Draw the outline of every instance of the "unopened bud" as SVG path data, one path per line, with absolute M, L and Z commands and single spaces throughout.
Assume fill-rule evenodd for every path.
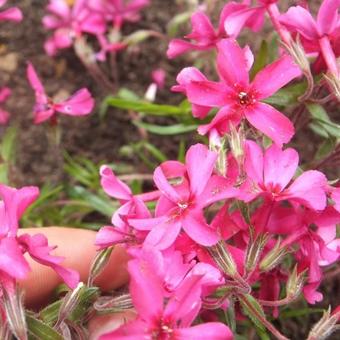
M 88 287 L 92 286 L 95 279 L 102 271 L 109 260 L 114 247 L 110 247 L 105 249 L 101 250 L 97 253 L 95 258 L 92 264 L 90 269 L 90 273 L 88 281 Z
M 331 334 L 335 331 L 339 329 L 339 326 L 336 325 L 339 319 L 339 313 L 337 313 L 331 314 L 330 309 L 330 308 L 326 311 L 324 311 L 324 313 L 321 319 L 315 324 L 310 332 L 307 340 L 322 340 L 327 338 Z
M 220 175 L 225 177 L 227 173 L 227 149 L 226 145 L 227 141 L 226 137 L 220 137 L 216 131 L 210 133 L 209 138 L 209 146 L 210 150 L 216 152 L 218 155 L 216 163 L 216 169 L 217 171 Z
M 299 36 L 298 36 L 296 40 L 296 42 L 292 40 L 291 40 L 289 45 L 284 44 L 289 53 L 293 58 L 295 62 L 301 69 L 304 73 L 310 73 L 310 65 L 304 49 L 301 43 Z
M 103 314 L 108 313 L 113 313 L 125 311 L 125 310 L 133 308 L 133 305 L 132 300 L 130 294 L 123 294 L 118 296 L 112 297 L 101 297 L 94 303 L 94 307 L 96 311 Z
M 238 273 L 236 264 L 231 254 L 230 254 L 223 241 L 220 241 L 215 245 L 211 247 L 207 248 L 210 254 L 221 271 L 230 276 L 233 277 Z
M 281 247 L 281 239 L 279 238 L 276 243 L 274 247 L 267 253 L 261 261 L 259 265 L 260 270 L 263 272 L 267 272 L 271 270 L 277 266 L 279 264 L 280 264 L 284 257 L 288 252 L 286 247 Z
M 251 240 L 251 241 L 248 246 L 247 250 L 246 259 L 246 270 L 248 273 L 253 271 L 256 267 L 260 257 L 263 249 L 268 240 L 268 234 L 261 234 L 257 236 L 255 240 Z
M 287 282 L 286 289 L 286 295 L 288 299 L 292 301 L 293 300 L 297 298 L 300 294 L 302 290 L 305 278 L 304 276 L 305 272 L 306 271 L 304 271 L 300 273 L 297 272 L 297 265 L 295 265 L 294 269 Z
M 81 295 L 84 289 L 84 285 L 81 281 L 76 288 L 65 295 L 59 310 L 58 321 L 57 319 L 56 325 L 59 326 L 64 320 L 68 318 L 68 317 L 78 305 Z
M 23 295 L 21 291 L 17 289 L 16 291 L 12 292 L 7 292 L 6 289 L 3 289 L 3 304 L 5 311 L 6 317 L 11 330 L 15 336 L 19 340 L 28 340 L 27 333 L 27 329 L 24 308 L 22 303 L 23 299 Z
M 242 126 L 237 130 L 233 124 L 230 124 L 230 135 L 229 140 L 230 146 L 232 153 L 241 169 L 243 168 L 244 158 L 244 144 L 245 138 Z

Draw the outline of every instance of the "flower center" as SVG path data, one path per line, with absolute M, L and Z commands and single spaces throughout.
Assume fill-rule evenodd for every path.
M 253 98 L 248 93 L 241 91 L 241 93 L 240 91 L 238 95 L 239 101 L 239 103 L 242 105 L 248 105 L 254 102 Z

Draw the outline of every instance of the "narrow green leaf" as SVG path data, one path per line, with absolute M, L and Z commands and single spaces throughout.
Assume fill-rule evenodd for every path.
M 266 41 L 264 39 L 261 43 L 261 45 L 259 51 L 256 56 L 254 64 L 251 70 L 251 78 L 253 79 L 258 72 L 266 66 L 268 57 L 268 45 Z
M 176 124 L 169 126 L 163 126 L 146 123 L 135 121 L 134 120 L 133 124 L 146 130 L 149 132 L 160 135 L 175 135 L 184 133 L 194 131 L 197 129 L 198 125 L 194 125 Z
M 111 106 L 127 110 L 132 110 L 137 112 L 141 112 L 147 114 L 161 116 L 171 116 L 184 115 L 189 113 L 189 111 L 177 106 L 156 104 L 141 101 L 127 100 L 115 97 L 108 96 L 104 101 L 107 106 Z
M 176 36 L 180 26 L 189 20 L 192 14 L 192 12 L 191 11 L 187 11 L 176 15 L 168 22 L 167 28 L 167 32 L 169 37 L 173 37 Z
M 51 340 L 63 340 L 63 336 L 55 330 L 50 326 L 40 320 L 39 320 L 31 315 L 26 315 L 26 320 L 29 333 L 34 336 L 38 339 Z
M 306 84 L 304 81 L 303 83 L 299 83 L 291 85 L 279 90 L 275 94 L 270 97 L 263 100 L 265 102 L 269 104 L 281 106 L 288 106 L 296 103 L 301 95 L 305 93 L 306 88 Z
M 265 314 L 261 306 L 253 296 L 249 294 L 244 294 L 240 299 L 241 306 L 244 312 L 250 319 L 255 325 L 258 328 L 263 331 L 265 330 L 265 327 L 262 323 L 258 315 L 264 319 L 266 318 Z

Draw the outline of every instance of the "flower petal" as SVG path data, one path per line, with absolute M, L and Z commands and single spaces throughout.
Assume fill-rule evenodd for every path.
M 294 127 L 291 121 L 284 115 L 271 106 L 264 103 L 257 103 L 251 107 L 248 107 L 244 112 L 245 115 L 250 124 L 259 130 L 274 141 L 277 145 L 281 147 L 283 143 L 288 143 L 294 135 Z
M 296 65 L 291 57 L 287 55 L 285 55 L 273 63 L 267 66 L 259 72 L 257 74 L 254 80 L 251 85 L 252 88 L 256 93 L 259 99 L 267 98 L 276 92 L 288 83 L 293 79 L 301 75 L 301 69 Z
M 321 4 L 317 17 L 317 28 L 319 32 L 320 35 L 323 35 L 332 33 L 335 29 L 339 21 L 338 11 L 340 4 L 340 0 L 324 0 Z

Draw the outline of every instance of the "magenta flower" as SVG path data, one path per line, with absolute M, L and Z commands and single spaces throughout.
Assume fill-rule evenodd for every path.
M 247 26 L 251 28 L 255 31 L 259 29 L 262 25 L 263 17 L 258 17 L 258 8 L 250 8 L 247 3 L 247 0 L 242 3 L 231 2 L 224 6 L 221 12 L 217 31 L 216 32 L 210 20 L 204 12 L 200 11 L 195 12 L 191 17 L 192 32 L 184 37 L 195 42 L 191 42 L 179 39 L 175 39 L 171 40 L 167 51 L 167 56 L 172 59 L 179 55 L 191 50 L 200 50 L 198 51 L 208 50 L 215 47 L 220 40 L 224 38 L 236 38 L 244 26 Z
M 0 104 L 5 103 L 10 95 L 11 95 L 11 90 L 7 87 L 2 87 L 4 88 L 0 88 Z M 5 110 L 0 107 L 0 125 L 6 125 L 8 121 L 10 116 L 9 112 Z
M 286 14 L 280 15 L 280 22 L 291 31 L 299 33 L 307 41 L 309 48 L 313 51 L 320 51 L 324 60 L 325 61 L 330 72 L 337 77 L 339 76 L 339 70 L 334 52 L 331 45 L 331 39 L 337 39 L 332 36 L 339 36 L 340 22 L 338 12 L 340 5 L 340 0 L 324 0 L 321 5 L 316 20 L 312 16 L 308 10 L 300 6 L 296 6 L 290 7 Z
M 331 195 L 331 197 L 335 204 L 334 203 L 334 207 L 340 214 L 340 187 L 334 189 Z
M 230 198 L 236 196 L 238 191 L 231 186 L 229 180 L 221 176 L 213 174 L 215 163 L 217 158 L 217 154 L 208 150 L 207 147 L 201 144 L 196 144 L 189 149 L 186 155 L 186 164 L 174 161 L 163 162 L 154 172 L 154 182 L 162 194 L 158 200 L 154 219 L 133 219 L 129 220 L 130 224 L 139 230 L 151 230 L 143 243 L 145 247 L 156 247 L 156 249 L 165 249 L 171 246 L 179 235 L 182 228 L 195 242 L 205 246 L 210 246 L 216 243 L 219 239 L 217 232 L 206 223 L 203 213 L 203 209 L 218 201 Z M 171 185 L 169 179 L 181 179 L 180 183 L 176 185 Z
M 250 84 L 248 72 L 253 62 L 253 56 L 248 48 L 242 49 L 233 40 L 222 40 L 218 44 L 217 66 L 221 81 L 217 82 L 206 80 L 196 80 L 197 76 L 192 75 L 193 71 L 197 74 L 201 73 L 193 68 L 182 70 L 178 77 L 181 81 L 182 87 L 191 103 L 204 108 L 219 108 L 218 112 L 209 125 L 199 126 L 199 133 L 204 134 L 213 130 L 217 131 L 221 136 L 229 130 L 229 124 L 237 125 L 244 118 L 253 126 L 269 137 L 279 146 L 290 141 L 294 133 L 294 127 L 290 120 L 273 107 L 260 101 L 270 96 L 293 79 L 300 75 L 300 70 L 293 62 L 292 58 L 286 55 L 266 67 L 257 74 L 254 80 Z M 188 78 L 184 82 L 183 78 Z
M 0 21 L 10 21 L 19 22 L 24 18 L 20 9 L 16 7 L 12 7 L 0 12 Z M 7 3 L 7 0 L 0 0 L 0 7 L 1 7 Z
M 100 229 L 96 236 L 95 244 L 101 248 L 105 248 L 118 243 L 137 244 L 141 244 L 144 240 L 147 232 L 136 230 L 129 225 L 128 220 L 134 218 L 142 219 L 152 217 L 149 211 L 142 200 L 136 196 L 133 195 L 129 187 L 115 176 L 112 170 L 107 166 L 103 166 L 100 168 L 101 184 L 106 194 L 119 200 L 121 204 L 120 208 L 116 210 L 112 217 L 112 223 L 114 227 L 110 226 L 105 226 Z
M 139 13 L 142 9 L 150 4 L 150 0 L 95 0 L 89 0 L 89 7 L 94 10 L 103 15 L 108 21 L 112 21 L 116 28 L 121 28 L 124 21 L 135 22 L 140 19 L 140 13 Z
M 70 47 L 73 45 L 74 39 L 81 37 L 85 33 L 96 35 L 104 34 L 106 30 L 106 23 L 105 19 L 102 15 L 91 10 L 87 4 L 87 0 L 76 0 L 74 5 L 70 6 L 66 0 L 50 0 L 47 9 L 51 14 L 44 16 L 43 21 L 45 28 L 52 30 L 54 30 L 53 36 L 46 41 L 45 46 L 46 53 L 52 56 L 56 54 L 58 50 Z
M 74 116 L 81 116 L 89 114 L 93 109 L 95 102 L 89 91 L 85 88 L 79 90 L 66 100 L 58 103 L 54 102 L 51 98 L 48 97 L 42 84 L 32 64 L 28 62 L 27 73 L 27 77 L 31 86 L 35 90 L 36 103 L 34 109 L 34 123 L 39 124 L 47 120 L 53 122 L 56 118 L 56 112 Z
M 18 222 L 26 209 L 39 195 L 39 190 L 35 187 L 25 187 L 17 190 L 0 184 L 0 195 L 3 200 L 0 204 L 1 227 L 0 228 L 0 283 L 4 285 L 6 289 L 9 293 L 13 294 L 16 280 L 25 279 L 30 269 L 27 261 L 23 255 L 27 252 L 36 261 L 44 265 L 49 266 L 54 269 L 71 288 L 75 288 L 79 281 L 79 274 L 72 270 L 64 268 L 59 264 L 63 261 L 63 258 L 51 255 L 50 252 L 56 247 L 50 247 L 45 236 L 41 234 L 32 235 L 24 234 L 17 237 L 18 226 Z
M 158 267 L 154 265 L 159 262 L 150 259 L 135 259 L 128 262 L 128 269 L 131 276 L 130 285 L 130 293 L 136 310 L 138 314 L 137 319 L 122 326 L 119 329 L 101 336 L 99 340 L 130 339 L 198 339 L 205 338 L 215 340 L 226 340 L 233 339 L 233 335 L 227 326 L 218 322 L 211 322 L 190 327 L 192 323 L 198 314 L 201 307 L 201 298 L 203 273 L 194 274 L 186 277 L 168 299 L 164 291 L 162 279 L 157 275 Z
M 241 197 L 247 201 L 249 201 L 260 195 L 273 201 L 281 201 L 286 200 L 296 202 L 314 210 L 324 210 L 326 206 L 326 201 L 327 179 L 321 172 L 312 170 L 306 171 L 302 174 L 289 185 L 297 169 L 299 160 L 298 154 L 294 149 L 290 148 L 282 150 L 274 144 L 263 152 L 255 142 L 247 141 L 246 146 L 245 170 L 248 177 L 246 181 L 241 188 Z

